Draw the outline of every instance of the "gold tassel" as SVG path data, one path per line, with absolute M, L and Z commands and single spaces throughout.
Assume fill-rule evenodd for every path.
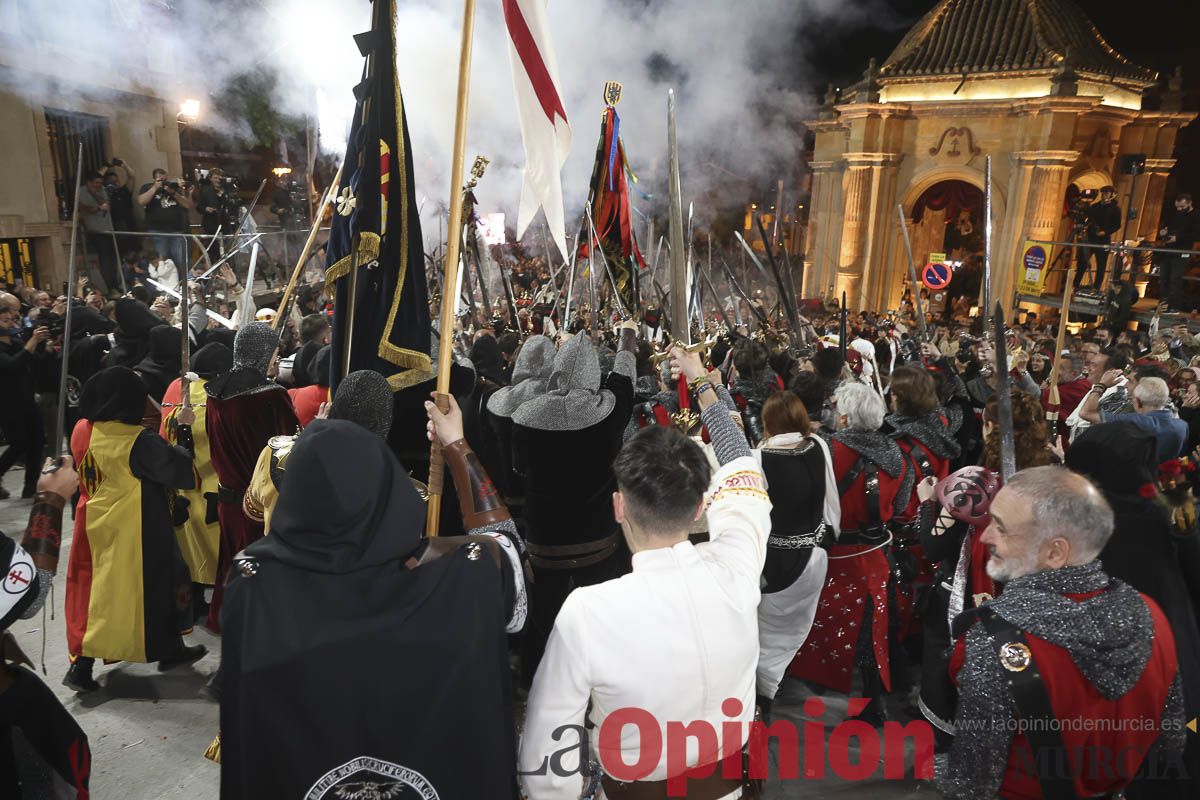
M 218 733 L 205 752 L 204 757 L 216 763 L 221 763 L 221 734 Z

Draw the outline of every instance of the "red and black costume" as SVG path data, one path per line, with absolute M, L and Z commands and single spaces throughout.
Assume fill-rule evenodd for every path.
M 296 434 L 299 423 L 286 390 L 269 379 L 265 374 L 277 343 L 277 334 L 266 323 L 251 323 L 238 332 L 234 348 L 234 369 L 206 383 L 206 421 L 212 462 L 219 479 L 218 504 L 221 538 L 215 587 L 207 624 L 214 631 L 220 631 L 220 608 L 226 576 L 233 557 L 249 544 L 263 536 L 263 522 L 248 518 L 243 510 L 243 499 L 259 456 L 271 437 Z
M 818 683 L 849 694 L 854 666 L 862 670 L 865 696 L 878 698 L 892 687 L 888 647 L 888 588 L 890 568 L 885 550 L 889 537 L 887 523 L 906 506 L 912 478 L 896 441 L 877 431 L 844 430 L 834 434 L 832 441 L 833 468 L 841 500 L 841 532 L 836 542 L 829 547 L 829 568 L 811 633 L 787 671 L 794 677 Z
M 949 668 L 959 687 L 955 738 L 944 774 L 938 775 L 937 788 L 948 798 L 1034 798 L 1112 796 L 1129 784 L 1156 743 L 1172 754 L 1182 751 L 1185 737 L 1182 690 L 1177 672 L 1175 644 L 1171 629 L 1158 605 L 1126 584 L 1106 575 L 1097 559 L 1086 564 L 1033 573 L 1008 582 L 1002 596 L 960 616 L 954 623 L 955 647 Z M 1069 769 L 1054 769 L 1061 762 Z

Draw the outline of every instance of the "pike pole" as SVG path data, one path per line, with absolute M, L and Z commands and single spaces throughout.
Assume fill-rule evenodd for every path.
M 66 433 L 65 426 L 69 356 L 73 314 L 71 306 L 76 280 L 76 247 L 79 211 L 79 196 L 81 185 L 83 145 L 81 140 L 79 145 L 76 166 L 76 182 L 74 198 L 68 268 L 67 307 L 62 340 L 62 353 L 58 392 L 55 433 L 55 464 L 60 463 L 63 453 L 63 445 Z
M 475 1 L 464 0 L 464 7 L 457 92 L 457 102 L 454 143 L 451 170 L 449 235 L 445 260 L 443 286 L 454 286 L 458 278 L 463 202 L 462 190 L 467 126 Z M 453 350 L 454 302 L 448 302 L 444 291 L 440 312 L 440 341 L 435 402 L 440 411 L 449 412 L 450 376 Z M 426 536 L 434 537 L 438 536 L 444 473 L 442 449 L 435 437 L 430 450 Z

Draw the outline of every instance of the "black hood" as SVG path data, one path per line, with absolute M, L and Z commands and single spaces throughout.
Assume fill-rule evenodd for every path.
M 399 564 L 420 545 L 426 510 L 406 472 L 381 437 L 353 423 L 341 420 L 316 420 L 304 431 L 291 451 L 281 484 L 279 499 L 271 519 L 271 534 L 247 547 L 246 556 L 279 561 L 310 572 L 344 574 L 393 562 Z
M 302 388 L 317 382 L 310 366 L 314 358 L 323 346 L 319 342 L 311 341 L 301 346 L 294 356 L 292 369 L 293 385 L 297 388 Z M 328 385 L 328 376 L 326 376 L 326 382 L 320 385 Z
M 503 372 L 503 362 L 498 342 L 490 336 L 485 335 L 476 340 L 469 351 L 469 357 L 474 365 L 478 375 L 500 385 L 507 384 Z
M 80 416 L 93 422 L 118 421 L 130 424 L 140 424 L 145 413 L 147 392 L 143 380 L 130 368 L 117 366 L 101 370 L 87 380 L 83 387 L 79 406 Z
M 229 371 L 232 367 L 232 352 L 230 348 L 220 342 L 212 341 L 193 353 L 191 357 L 190 369 L 202 378 L 207 380 Z

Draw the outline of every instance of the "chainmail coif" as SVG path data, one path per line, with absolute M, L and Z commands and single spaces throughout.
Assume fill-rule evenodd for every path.
M 393 411 L 393 395 L 386 378 L 379 373 L 371 370 L 358 370 L 348 374 L 339 384 L 328 415 L 330 419 L 338 419 L 350 421 L 386 439 L 390 433 Z
M 269 367 L 279 341 L 278 333 L 267 323 L 254 320 L 237 331 L 233 351 L 233 369 L 250 368 L 265 374 Z

